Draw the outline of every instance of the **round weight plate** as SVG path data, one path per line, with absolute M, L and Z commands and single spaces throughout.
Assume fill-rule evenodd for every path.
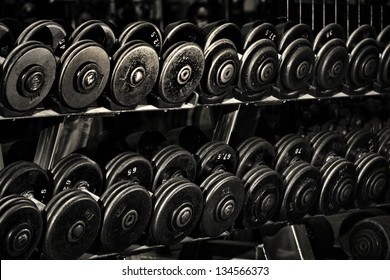
M 347 42 L 347 46 L 349 51 L 350 52 L 357 47 L 358 44 L 362 41 L 368 38 L 373 39 L 377 38 L 377 34 L 375 29 L 372 25 L 366 24 L 359 26 L 354 32 L 352 32 L 348 38 Z
M 379 154 L 389 160 L 390 158 L 390 134 L 386 136 L 388 137 L 381 137 L 383 138 L 379 140 L 378 154 Z
M 260 21 L 256 21 L 254 22 L 248 23 L 244 25 L 241 29 L 241 32 L 243 36 L 243 49 L 244 51 L 248 49 L 252 44 L 256 44 L 257 41 L 264 39 L 270 40 L 274 43 L 275 47 L 278 43 L 278 38 L 277 31 L 274 25 Z
M 47 173 L 43 169 L 34 163 L 19 161 L 9 165 L 4 169 L 3 169 L 0 175 L 1 186 L 0 193 L 0 198 L 13 194 L 18 194 L 26 196 L 32 196 L 37 200 L 43 203 L 47 203 L 51 197 L 51 187 L 50 180 Z
M 81 109 L 87 107 L 97 99 L 103 91 L 108 81 L 110 72 L 110 63 L 108 55 L 100 45 L 91 41 L 83 40 L 76 43 L 64 53 L 64 54 L 61 58 L 61 68 L 59 73 L 58 94 L 61 101 L 68 107 L 76 109 Z
M 13 48 L 15 43 L 14 40 L 12 32 L 8 27 L 7 25 L 0 21 L 0 57 L 6 57 L 11 50 Z
M 154 191 L 164 182 L 169 179 L 175 177 L 183 177 L 187 179 L 192 182 L 194 181 L 196 174 L 196 162 L 193 156 L 187 151 L 177 146 L 168 146 L 156 155 L 152 161 L 156 167 L 152 189 Z
M 3 96 L 2 98 L 7 106 L 13 110 L 20 111 L 25 111 L 35 108 L 47 96 L 55 80 L 56 66 L 56 60 L 49 48 L 36 42 L 28 42 L 17 47 L 11 51 L 4 62 L 2 72 L 2 81 L 1 85 Z
M 280 85 L 285 89 L 289 91 L 296 91 L 303 88 L 308 85 L 308 82 L 312 75 L 312 71 L 314 67 L 315 60 L 314 53 L 311 46 L 310 42 L 304 39 L 297 39 L 290 44 L 282 54 L 279 64 L 279 71 Z
M 85 157 L 81 156 L 69 162 L 55 174 L 53 174 L 53 185 L 54 183 L 53 194 L 55 195 L 63 191 L 63 190 L 72 189 L 84 188 L 93 193 L 97 195 L 101 195 L 104 183 L 104 179 L 102 171 L 97 163 Z
M 122 32 L 118 39 L 120 46 L 122 46 L 128 42 L 136 40 L 140 40 L 145 42 L 154 48 L 158 55 L 160 54 L 162 45 L 162 38 L 161 31 L 153 24 L 149 22 L 141 21 L 137 21 L 139 22 L 132 23 L 126 26 Z
M 351 135 L 346 137 L 347 141 L 347 149 L 345 157 L 349 161 L 353 162 L 359 157 L 365 153 L 369 152 L 373 152 L 377 151 L 378 143 L 375 134 L 367 130 L 360 130 L 349 134 Z
M 357 87 L 363 87 L 376 78 L 378 72 L 379 60 L 379 49 L 377 44 L 374 39 L 368 38 L 370 39 L 365 39 L 356 45 L 356 46 L 352 51 L 350 55 L 349 70 L 349 78 L 353 84 Z
M 388 74 L 390 70 L 390 44 L 386 46 L 380 57 L 379 68 L 377 79 L 381 84 L 384 87 L 389 87 L 390 85 L 390 78 Z
M 384 49 L 390 42 L 390 25 L 389 25 L 382 29 L 382 31 L 378 34 L 377 39 L 378 45 L 379 45 L 381 50 L 385 50 Z
M 331 252 L 333 248 L 335 239 L 334 236 L 334 232 L 331 224 L 324 216 L 320 216 L 310 218 L 305 221 L 305 226 L 310 243 L 314 256 L 315 260 L 323 260 L 329 258 Z
M 374 202 L 379 202 L 383 201 L 388 189 L 389 172 L 388 167 L 388 161 L 383 157 L 379 155 L 371 153 L 367 153 L 369 154 L 364 155 L 365 160 L 363 160 L 358 164 L 356 168 L 358 172 L 358 176 L 356 190 L 356 205 L 359 207 L 365 207 L 369 205 Z
M 318 139 L 313 147 L 313 153 L 311 161 L 311 164 L 316 167 L 321 167 L 329 158 L 337 156 L 343 157 L 345 154 L 346 144 L 342 136 L 336 133 L 329 132 L 324 135 Z
M 43 252 L 53 259 L 77 259 L 91 247 L 97 236 L 100 227 L 101 215 L 100 209 L 97 203 L 93 200 L 91 196 L 84 192 L 79 190 L 67 190 L 55 196 L 45 208 L 44 212 L 46 215 L 46 229 L 43 240 Z
M 42 232 L 43 223 L 41 215 L 34 203 L 27 199 L 19 196 L 9 196 L 0 200 L 0 239 L 2 243 L 0 250 L 0 259 L 4 260 L 7 259 L 28 259 L 36 248 L 40 239 Z
M 113 185 L 112 187 L 103 194 L 101 198 L 102 204 L 101 210 L 103 219 L 102 220 L 102 227 L 99 235 L 102 248 L 103 251 L 114 252 L 119 252 L 126 249 L 140 238 L 147 226 L 152 212 L 152 201 L 149 192 L 143 187 L 135 183 L 122 181 Z
M 202 28 L 202 34 L 205 39 L 204 46 L 205 51 L 215 42 L 221 39 L 229 39 L 238 49 L 241 45 L 241 31 L 237 25 L 231 22 L 228 22 L 224 20 L 214 22 L 207 25 Z
M 337 88 L 345 79 L 348 68 L 348 62 L 349 58 L 347 49 L 344 42 L 340 39 L 333 39 L 325 44 L 319 52 L 316 58 L 316 61 L 314 74 L 318 83 L 319 87 L 327 90 Z
M 117 51 L 122 53 L 117 57 L 115 55 L 115 63 L 111 74 L 110 85 L 110 97 L 121 106 L 129 106 L 136 105 L 142 101 L 150 92 L 157 81 L 159 70 L 159 59 L 157 54 L 153 48 L 143 42 L 129 47 L 127 44 L 123 46 Z
M 294 41 L 298 39 L 303 39 L 309 42 L 311 46 L 313 40 L 313 36 L 311 28 L 308 25 L 304 24 L 296 24 L 287 22 L 285 25 L 286 29 L 280 37 L 279 44 L 279 52 L 284 52 L 293 42 Z M 277 25 L 277 29 L 281 29 L 278 27 Z
M 278 150 L 275 162 L 275 171 L 282 173 L 287 167 L 290 163 L 296 160 L 302 160 L 307 162 L 310 161 L 311 153 L 311 149 L 310 145 L 307 140 L 298 136 L 296 136 L 291 139 L 289 139 L 287 143 L 278 149 Z
M 238 87 L 246 91 L 255 93 L 261 90 L 266 85 L 274 82 L 277 73 L 279 60 L 276 48 L 273 42 L 267 39 L 261 39 L 248 47 L 244 53 L 241 60 L 241 65 L 239 73 L 239 82 Z
M 313 45 L 313 49 L 315 53 L 319 53 L 319 51 L 323 48 L 326 43 L 330 41 L 335 39 L 339 39 L 344 42 L 345 42 L 346 38 L 346 35 L 341 25 L 334 23 L 333 23 L 326 25 L 316 36 Z
M 257 228 L 273 217 L 280 208 L 281 200 L 281 194 L 283 187 L 283 181 L 281 176 L 276 172 L 265 165 L 254 167 L 252 173 L 244 183 L 245 192 L 244 202 L 239 220 L 245 228 Z
M 162 45 L 161 54 L 167 53 L 167 50 L 177 43 L 180 42 L 192 42 L 199 46 L 203 45 L 202 44 L 202 37 L 201 30 L 194 24 L 188 21 L 181 21 L 175 22 L 167 25 L 164 32 L 166 35 Z
M 154 215 L 152 216 L 149 228 L 149 237 L 152 244 L 169 245 L 178 243 L 187 236 L 194 228 L 198 222 L 202 212 L 203 206 L 203 202 L 202 193 L 199 187 L 192 183 L 191 183 L 184 180 L 174 188 L 168 189 L 164 192 L 159 194 L 154 205 Z M 166 185 L 181 179 L 174 178 L 165 183 Z
M 318 206 L 319 204 L 319 212 L 326 215 L 334 214 L 340 211 L 341 208 L 347 208 L 353 200 L 357 178 L 357 173 L 356 168 L 353 163 L 341 158 L 335 158 L 321 168 L 322 182 L 322 186 Z
M 217 171 L 222 170 L 232 173 L 235 171 L 236 166 L 237 162 L 236 153 L 232 147 L 222 142 L 212 141 L 202 146 L 196 153 L 195 157 L 197 160 L 197 182 L 201 182 L 207 177 L 211 174 Z
M 151 187 L 151 183 L 153 178 L 153 171 L 151 163 L 146 159 L 142 156 L 138 154 L 130 152 L 125 152 L 120 154 L 111 160 L 106 166 L 106 189 L 110 188 L 114 184 L 121 181 L 127 181 L 136 182 L 142 186 L 148 189 Z
M 161 99 L 169 103 L 181 103 L 185 101 L 198 85 L 203 74 L 205 63 L 203 52 L 201 48 L 197 44 L 189 42 L 185 42 L 172 47 L 164 54 L 162 67 L 158 83 L 158 88 Z
M 99 44 L 105 49 L 107 53 L 111 54 L 111 53 L 114 48 L 116 41 L 116 37 L 113 31 L 109 25 L 99 20 L 88 20 L 77 27 L 70 36 L 69 41 L 73 43 L 78 42 L 82 40 L 91 40 Z
M 244 199 L 244 187 L 242 181 L 237 177 L 229 173 L 221 171 L 210 175 L 210 179 L 202 183 L 200 187 L 203 191 L 203 195 L 205 203 L 202 215 L 199 224 L 200 235 L 213 237 L 217 236 L 230 229 L 234 224 L 242 208 Z
M 303 163 L 295 168 L 289 173 L 293 173 L 292 177 L 284 182 L 285 188 L 284 196 L 282 202 L 280 214 L 281 220 L 294 221 L 300 219 L 306 214 L 308 214 L 317 201 L 320 191 L 320 173 L 318 169 L 305 163 Z
M 205 58 L 205 70 L 199 85 L 200 90 L 207 95 L 219 96 L 224 94 L 236 80 L 240 63 L 239 60 L 236 47 L 229 39 L 220 39 L 209 46 L 204 52 Z
M 357 223 L 352 229 L 349 240 L 349 244 L 351 249 L 351 254 L 354 259 L 367 260 L 390 260 L 390 229 L 389 216 L 379 216 L 377 217 L 367 218 Z
M 275 150 L 271 144 L 263 139 L 255 137 L 251 137 L 255 141 L 247 142 L 249 144 L 241 146 L 241 148 L 237 149 L 238 151 L 237 155 L 238 159 L 238 165 L 237 169 L 236 174 L 241 179 L 245 173 L 253 167 L 257 165 L 264 164 L 268 166 L 273 166 L 275 158 Z

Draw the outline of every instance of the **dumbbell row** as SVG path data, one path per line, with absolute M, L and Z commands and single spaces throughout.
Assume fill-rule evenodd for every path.
M 386 28 L 377 37 L 375 30 L 369 25 L 360 26 L 346 41 L 344 32 L 338 24 L 328 25 L 314 37 L 308 25 L 289 22 L 276 26 L 260 21 L 248 23 L 241 28 L 232 23 L 222 21 L 210 24 L 201 29 L 188 22 L 179 22 L 168 25 L 163 35 L 157 27 L 147 22 L 138 22 L 128 25 L 117 37 L 113 25 L 95 20 L 89 21 L 74 29 L 64 22 L 43 20 L 36 22 L 24 29 L 15 27 L 17 23 L 8 20 L 1 23 L 4 55 L 2 82 L 2 115 L 26 114 L 42 103 L 47 107 L 63 113 L 82 111 L 91 106 L 102 106 L 112 109 L 131 109 L 143 102 L 166 108 L 180 106 L 189 99 L 195 90 L 204 104 L 221 103 L 228 93 L 243 101 L 255 101 L 271 95 L 281 99 L 297 98 L 300 94 L 309 93 L 318 97 L 329 96 L 341 91 L 353 95 L 365 93 L 374 88 L 383 93 L 389 86 L 386 76 L 389 57 L 387 34 L 390 28 Z

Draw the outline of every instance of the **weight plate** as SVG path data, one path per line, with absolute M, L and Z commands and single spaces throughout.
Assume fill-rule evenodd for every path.
M 318 205 L 319 205 L 318 209 L 320 213 L 327 215 L 334 214 L 340 211 L 341 208 L 348 208 L 354 198 L 354 196 L 357 178 L 357 174 L 356 167 L 350 162 L 341 158 L 334 158 L 323 166 L 320 171 L 322 178 L 322 186 Z
M 164 32 L 166 35 L 162 45 L 161 54 L 167 53 L 167 50 L 177 43 L 182 42 L 191 42 L 199 46 L 203 45 L 202 44 L 202 37 L 201 30 L 194 24 L 188 21 L 181 21 L 175 22 L 167 25 Z
M 155 191 L 162 183 L 171 178 L 176 177 L 183 177 L 187 179 L 192 182 L 194 181 L 196 174 L 196 162 L 193 156 L 187 151 L 177 146 L 172 145 L 165 148 L 155 155 L 155 157 L 151 160 L 154 162 L 156 169 L 153 182 L 152 191 Z
M 12 32 L 8 26 L 2 22 L 0 20 L 0 57 L 6 57 L 11 50 L 14 46 L 15 43 L 14 40 Z
M 199 224 L 199 230 L 202 236 L 215 237 L 230 229 L 234 224 L 242 208 L 244 199 L 244 187 L 242 181 L 237 177 L 227 172 L 220 171 L 210 175 L 208 179 L 203 182 L 200 187 L 203 191 L 203 195 L 205 203 L 202 215 Z
M 35 204 L 28 199 L 18 196 L 12 196 L 14 195 L 0 199 L 0 239 L 2 243 L 0 250 L 0 259 L 4 260 L 7 259 L 28 259 L 36 248 L 40 239 L 42 233 L 43 223 L 41 215 Z
M 258 165 L 264 164 L 268 166 L 273 166 L 275 158 L 275 150 L 271 144 L 263 139 L 255 137 L 249 138 L 255 140 L 247 143 L 249 144 L 241 146 L 241 148 L 237 149 L 238 153 L 237 152 L 238 164 L 236 175 L 241 179 L 245 173 L 250 169 Z
M 271 40 L 274 43 L 275 47 L 278 43 L 278 35 L 275 26 L 269 23 L 266 23 L 262 21 L 256 21 L 254 22 L 248 23 L 244 25 L 241 29 L 243 40 L 242 46 L 244 51 L 248 49 L 249 47 L 250 46 L 260 40 L 265 39 Z
M 47 203 L 51 197 L 51 187 L 50 180 L 47 173 L 43 169 L 37 165 L 33 163 L 23 161 L 19 161 L 9 165 L 4 169 L 3 169 L 0 175 L 0 183 L 1 187 L 0 192 L 0 198 L 13 194 L 18 194 L 26 196 L 32 196 L 37 200 L 43 203 Z
M 332 40 L 337 39 L 339 39 L 344 42 L 346 41 L 346 35 L 341 25 L 334 23 L 332 23 L 327 25 L 323 28 L 321 30 L 316 36 L 313 45 L 313 49 L 315 53 L 319 53 L 319 51 L 323 48 L 325 44 Z
M 160 29 L 152 23 L 144 21 L 140 21 L 128 24 L 124 29 L 120 35 L 118 39 L 120 47 L 131 41 L 138 40 L 145 42 L 154 48 L 157 54 L 160 54 L 162 46 L 162 35 Z
M 277 26 L 278 32 L 280 35 L 279 45 L 278 48 L 280 53 L 284 52 L 292 43 L 296 40 L 304 39 L 305 40 L 311 45 L 313 41 L 313 36 L 311 28 L 308 25 L 304 24 L 297 24 L 293 22 L 288 22 L 284 24 L 285 28 L 284 32 L 279 33 L 281 25 Z
M 58 95 L 61 101 L 67 106 L 74 109 L 81 109 L 87 107 L 97 99 L 103 91 L 108 81 L 110 72 L 110 63 L 108 55 L 102 47 L 96 43 L 86 40 L 82 40 L 72 45 L 72 47 L 67 50 L 61 58 L 61 65 L 59 73 L 58 91 Z
M 359 26 L 354 32 L 352 32 L 348 38 L 347 42 L 347 46 L 349 51 L 350 52 L 357 47 L 358 44 L 362 41 L 368 38 L 373 39 L 377 38 L 377 34 L 375 29 L 372 25 L 366 24 Z
M 152 213 L 152 201 L 149 192 L 143 187 L 135 183 L 122 181 L 115 184 L 101 196 L 102 205 L 101 210 L 103 219 L 101 230 L 99 235 L 102 251 L 113 252 L 119 252 L 124 250 L 137 241 L 145 231 Z
M 65 190 L 54 197 L 45 208 L 44 213 L 46 228 L 43 237 L 43 252 L 53 259 L 77 259 L 89 249 L 97 237 L 100 226 L 101 214 L 99 206 L 91 196 L 84 192 L 79 190 Z
M 342 136 L 336 133 L 328 132 L 317 140 L 313 147 L 313 153 L 311 161 L 311 164 L 316 167 L 321 167 L 329 158 L 337 156 L 344 157 L 346 149 L 346 144 Z
M 135 182 L 148 189 L 151 187 L 153 176 L 153 171 L 151 163 L 141 155 L 131 152 L 124 152 L 113 158 L 106 166 L 106 189 L 110 188 L 113 185 L 121 181 L 126 181 Z
M 317 203 L 320 190 L 320 173 L 318 169 L 303 162 L 291 171 L 293 175 L 289 180 L 284 179 L 285 191 L 283 197 L 280 213 L 280 220 L 294 221 L 299 219 L 310 212 L 313 206 Z
M 381 50 L 384 50 L 386 46 L 390 43 L 390 25 L 389 25 L 382 29 L 382 31 L 378 34 L 377 38 L 377 41 L 379 46 Z
M 240 64 L 236 47 L 229 39 L 221 39 L 212 43 L 204 52 L 205 60 L 205 70 L 199 84 L 202 93 L 207 95 L 218 96 L 223 95 L 236 81 L 239 65 Z
M 353 162 L 359 157 L 365 153 L 369 152 L 373 152 L 377 151 L 378 143 L 375 134 L 369 131 L 365 130 L 360 130 L 350 134 L 349 136 L 346 136 L 347 142 L 347 148 L 345 158 L 350 161 Z
M 283 181 L 281 176 L 276 172 L 264 165 L 256 166 L 251 170 L 251 174 L 244 174 L 248 178 L 243 179 L 245 191 L 244 203 L 238 221 L 246 228 L 257 228 L 265 223 L 273 217 L 280 208 L 281 200 L 281 194 L 283 187 Z
M 49 48 L 37 42 L 27 42 L 17 47 L 11 51 L 4 62 L 2 72 L 2 80 L 1 85 L 3 102 L 12 110 L 21 111 L 25 111 L 35 108 L 47 96 L 55 80 L 56 66 L 56 60 Z
M 221 39 L 229 39 L 238 49 L 241 45 L 241 31 L 237 25 L 231 22 L 228 22 L 224 20 L 214 22 L 207 25 L 202 28 L 202 33 L 204 40 L 204 49 L 206 50 L 215 42 Z
M 181 103 L 185 101 L 195 89 L 198 85 L 203 74 L 205 63 L 203 52 L 199 45 L 191 42 L 186 42 L 175 45 L 164 53 L 163 59 L 163 63 L 161 67 L 161 71 L 158 83 L 158 88 L 161 99 L 166 102 L 171 103 Z
M 390 44 L 386 46 L 386 47 L 380 56 L 379 67 L 378 76 L 377 74 L 377 79 L 381 84 L 384 87 L 389 87 L 390 85 L 390 79 L 388 74 L 390 70 Z
M 110 97 L 120 105 L 123 106 L 129 106 L 136 105 L 142 101 L 150 92 L 157 81 L 159 70 L 159 59 L 157 54 L 153 48 L 143 42 L 130 47 L 126 44 L 124 45 L 117 51 L 122 53 L 115 57 L 114 67 L 111 74 L 110 85 Z
M 278 64 L 279 62 L 277 50 L 273 42 L 267 39 L 262 39 L 248 46 L 241 59 L 241 66 L 239 72 L 239 88 L 249 92 L 255 93 L 261 90 L 267 84 L 273 83 L 278 72 Z
M 314 256 L 315 260 L 321 260 L 328 259 L 334 246 L 334 240 L 335 242 L 334 233 L 331 223 L 323 216 L 319 216 L 310 218 L 305 221 L 305 226 L 310 243 Z
M 380 216 L 376 217 L 367 218 L 358 222 L 352 229 L 349 240 L 349 245 L 351 249 L 351 254 L 354 259 L 365 260 L 386 260 L 390 259 L 390 229 L 389 216 Z
M 227 172 L 233 173 L 236 167 L 237 161 L 236 153 L 232 147 L 222 142 L 216 141 L 211 141 L 201 147 L 196 153 L 195 157 L 197 160 L 197 172 L 196 181 L 200 183 L 207 177 L 211 174 L 218 171 L 223 170 Z
M 152 216 L 149 228 L 149 239 L 152 244 L 169 245 L 176 244 L 190 234 L 198 222 L 203 208 L 203 203 L 202 192 L 198 186 L 185 180 L 178 178 L 174 178 L 164 183 L 169 184 L 178 180 L 182 181 L 176 187 L 159 194 L 154 205 L 154 215 Z

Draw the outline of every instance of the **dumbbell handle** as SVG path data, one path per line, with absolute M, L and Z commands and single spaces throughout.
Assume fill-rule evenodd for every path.
M 38 200 L 34 198 L 34 196 L 32 192 L 28 192 L 24 194 L 23 195 L 23 196 L 31 200 L 37 207 L 40 212 L 42 212 L 44 209 L 46 205 Z

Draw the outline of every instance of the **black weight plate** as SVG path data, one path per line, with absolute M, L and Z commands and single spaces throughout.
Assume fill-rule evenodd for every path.
M 263 139 L 259 138 L 252 137 L 256 140 L 253 142 L 248 142 L 247 148 L 242 147 L 242 149 L 238 149 L 237 157 L 238 159 L 238 165 L 236 174 L 240 179 L 248 170 L 257 165 L 264 164 L 268 166 L 273 166 L 275 159 L 275 150 L 271 144 Z
M 196 174 L 196 162 L 192 154 L 185 150 L 177 146 L 168 146 L 169 147 L 164 148 L 161 153 L 157 154 L 152 161 L 155 163 L 156 169 L 153 182 L 152 191 L 153 191 L 158 187 L 165 181 L 173 177 L 183 177 L 187 179 L 192 182 L 194 181 Z M 175 147 L 175 149 L 171 148 Z
M 245 192 L 244 202 L 241 213 L 238 219 L 245 228 L 257 228 L 271 219 L 280 208 L 281 200 L 281 193 L 283 189 L 283 181 L 281 175 L 264 165 L 253 168 L 254 172 L 253 173 L 244 184 Z
M 356 29 L 356 30 L 349 35 L 347 42 L 347 46 L 350 53 L 354 49 L 355 49 L 360 42 L 366 39 L 376 39 L 377 37 L 376 31 L 373 26 L 372 26 L 368 24 L 364 24 Z
M 236 153 L 232 147 L 222 142 L 215 141 L 211 141 L 200 148 L 196 153 L 195 157 L 197 160 L 197 177 L 196 181 L 200 183 L 201 182 L 212 173 L 219 170 L 223 170 L 232 173 L 235 171 L 236 166 L 237 162 Z
M 152 216 L 149 228 L 149 239 L 152 244 L 169 245 L 176 244 L 189 235 L 196 225 L 199 220 L 203 207 L 203 203 L 202 192 L 198 186 L 184 180 L 177 186 L 162 193 L 161 196 L 154 205 L 154 215 Z M 166 184 L 171 183 L 168 180 Z
M 18 46 L 10 52 L 3 64 L 1 88 L 3 101 L 10 109 L 18 111 L 26 111 L 34 108 L 46 97 L 51 89 L 55 79 L 56 74 L 56 60 L 53 54 L 49 48 L 37 42 L 28 42 Z
M 293 134 L 288 134 L 284 136 L 278 140 L 274 147 L 276 148 L 274 149 L 278 152 L 283 149 L 284 146 L 288 143 L 289 143 L 290 139 L 292 139 L 298 136 L 299 135 Z
M 67 190 L 55 196 L 45 208 L 44 212 L 46 215 L 46 229 L 43 240 L 43 252 L 53 259 L 77 259 L 90 248 L 92 244 L 95 240 L 98 234 L 101 218 L 101 214 L 99 206 L 91 196 L 84 192 L 79 190 Z
M 379 155 L 371 153 L 369 153 L 363 156 L 367 160 L 362 160 L 357 166 L 358 176 L 356 190 L 356 199 L 355 204 L 359 207 L 366 207 L 375 202 L 378 203 L 386 199 L 384 197 L 388 190 L 389 176 L 389 172 L 388 161 L 383 157 Z
M 41 236 L 43 227 L 43 223 L 41 215 L 34 203 L 27 199 L 19 196 L 17 197 L 13 196 L 11 197 L 7 197 L 0 200 L 0 238 L 2 245 L 0 251 L 0 259 L 25 259 L 29 258 L 37 246 Z
M 390 41 L 390 25 L 388 25 L 379 33 L 377 37 L 377 41 L 381 50 L 384 50 L 387 45 L 389 45 Z
M 184 102 L 198 85 L 202 77 L 205 65 L 204 55 L 202 50 L 197 44 L 189 42 L 178 43 L 164 53 L 159 80 L 158 81 L 158 89 L 161 99 L 169 103 L 180 103 Z
M 115 184 L 101 196 L 102 205 L 101 209 L 102 215 L 102 227 L 99 235 L 102 248 L 103 251 L 114 252 L 118 252 L 123 251 L 139 239 L 144 232 L 148 224 L 152 211 L 152 201 L 149 192 L 142 186 L 129 182 L 124 182 L 123 181 Z
M 318 86 L 324 89 L 330 89 L 337 88 L 345 79 L 348 68 L 348 64 L 349 58 L 347 49 L 345 45 L 345 42 L 340 39 L 333 39 L 325 44 L 317 54 L 315 67 L 314 74 L 318 83 Z
M 120 35 L 118 39 L 120 46 L 122 46 L 127 43 L 134 40 L 140 40 L 145 42 L 153 47 L 158 54 L 160 54 L 162 46 L 162 35 L 160 29 L 152 23 L 144 21 L 139 21 L 134 23 L 128 24 L 124 29 Z
M 324 131 L 322 130 L 314 134 L 311 138 L 309 136 L 308 139 L 310 139 L 310 143 L 314 149 L 315 148 L 318 146 L 319 143 L 318 140 L 319 139 L 329 131 Z
M 378 142 L 375 134 L 367 130 L 360 130 L 355 133 L 351 133 L 350 137 L 347 137 L 347 148 L 345 158 L 350 161 L 353 162 L 360 156 L 365 153 L 369 152 L 373 152 L 377 151 Z
M 106 189 L 109 188 L 116 183 L 122 181 L 129 181 L 136 182 L 147 189 L 151 188 L 151 184 L 153 176 L 153 171 L 151 163 L 141 155 L 131 152 L 125 152 L 120 154 L 111 160 L 106 166 Z
M 384 157 L 388 160 L 390 160 L 390 135 L 386 136 L 388 137 L 382 137 L 382 140 L 379 141 L 378 152 L 377 150 L 378 154 L 379 154 Z
M 164 32 L 166 35 L 162 45 L 161 54 L 166 53 L 168 49 L 174 45 L 179 42 L 191 42 L 199 46 L 203 45 L 202 44 L 202 37 L 201 30 L 194 24 L 188 21 L 183 21 L 175 22 L 167 25 Z
M 202 183 L 200 187 L 203 191 L 203 195 L 205 203 L 202 215 L 199 224 L 200 235 L 213 237 L 217 236 L 230 229 L 234 224 L 242 208 L 244 200 L 244 195 L 245 193 L 242 181 L 237 177 L 227 172 L 221 171 L 211 175 L 209 180 Z
M 110 95 L 112 99 L 122 106 L 129 106 L 136 105 L 142 101 L 150 92 L 157 81 L 159 70 L 159 59 L 157 54 L 153 48 L 143 42 L 129 47 L 126 43 L 117 51 L 122 53 L 118 56 L 115 56 L 115 61 L 110 80 Z
M 328 166 L 324 165 L 321 169 L 322 181 L 322 186 L 318 206 L 319 204 L 319 212 L 326 215 L 334 214 L 340 211 L 341 208 L 347 208 L 351 203 L 353 201 L 357 177 L 356 167 L 352 163 L 340 158 L 334 160 L 333 163 Z
M 358 222 L 352 229 L 350 235 L 349 241 L 349 245 L 351 249 L 351 254 L 354 259 L 363 260 L 390 260 L 390 222 L 389 224 L 390 216 L 378 216 L 376 217 L 367 218 Z
M 303 88 L 307 85 L 310 78 L 311 78 L 314 67 L 315 60 L 314 53 L 311 46 L 310 42 L 304 39 L 298 39 L 289 44 L 289 45 L 282 54 L 279 63 L 279 73 L 280 83 L 286 90 L 291 91 L 295 91 Z
M 74 44 L 65 52 L 61 58 L 61 67 L 59 72 L 58 91 L 58 95 L 61 101 L 68 107 L 76 109 L 81 109 L 87 107 L 97 99 L 103 91 L 109 79 L 110 69 L 110 63 L 108 55 L 101 46 L 94 42 L 86 40 L 82 40 Z
M 310 47 L 313 41 L 313 36 L 311 28 L 308 25 L 304 24 L 294 24 L 286 23 L 286 30 L 280 36 L 280 38 L 278 48 L 280 53 L 284 52 L 294 41 L 299 39 L 303 39 L 309 42 Z M 280 29 L 280 25 L 279 28 L 277 25 L 277 29 Z
M 316 167 L 320 167 L 331 157 L 337 156 L 344 157 L 346 149 L 346 144 L 342 136 L 336 133 L 329 132 L 324 135 L 317 140 L 313 148 L 313 153 L 311 161 L 311 164 Z
M 12 164 L 0 174 L 1 182 L 0 197 L 4 197 L 13 194 L 17 194 L 29 196 L 30 195 L 34 197 L 37 200 L 43 203 L 47 203 L 51 197 L 51 187 L 50 180 L 47 173 L 42 168 L 35 164 L 29 162 L 19 161 Z
M 280 212 L 280 218 L 283 220 L 292 221 L 297 220 L 308 214 L 317 201 L 320 193 L 320 173 L 318 169 L 307 164 L 304 164 L 294 169 L 292 178 L 284 181 L 285 189 Z
M 387 138 L 390 133 L 390 126 L 385 126 L 377 133 L 379 142 L 382 142 L 384 138 Z
M 242 48 L 244 51 L 248 49 L 248 47 L 260 40 L 263 39 L 267 39 L 272 41 L 275 45 L 275 47 L 278 43 L 278 35 L 275 26 L 269 23 L 265 23 L 261 21 L 256 21 L 254 22 L 248 23 L 244 25 L 241 29 L 242 37 Z
M 333 249 L 335 241 L 334 232 L 331 224 L 325 217 L 321 216 L 316 216 L 318 217 L 313 217 L 305 220 L 305 226 L 310 243 L 314 256 L 315 260 L 324 260 L 329 258 Z
M 204 49 L 207 50 L 215 42 L 221 39 L 229 39 L 238 49 L 241 45 L 241 31 L 237 25 L 231 22 L 228 22 L 224 20 L 219 21 L 211 23 L 207 25 L 202 28 L 202 34 L 204 38 Z
M 239 82 L 238 86 L 243 90 L 256 93 L 261 90 L 261 88 L 268 84 L 273 83 L 278 72 L 278 68 L 279 60 L 276 48 L 273 42 L 267 39 L 262 39 L 248 46 L 241 59 L 241 66 L 239 72 Z
M 64 167 L 60 173 L 58 170 L 57 174 L 53 174 L 53 194 L 55 195 L 65 190 L 70 189 L 85 188 L 89 191 L 99 196 L 102 192 L 104 184 L 104 179 L 102 171 L 98 164 L 91 160 L 87 158 L 80 157 L 75 159 Z
M 70 36 L 69 41 L 73 43 L 78 42 L 82 40 L 91 40 L 99 44 L 105 49 L 108 54 L 111 54 L 115 46 L 116 42 L 116 37 L 114 32 L 109 25 L 99 20 L 88 20 L 80 25 L 74 30 Z
M 240 64 L 236 47 L 229 39 L 221 39 L 214 42 L 204 51 L 205 61 L 205 70 L 199 84 L 201 91 L 207 95 L 219 96 L 225 93 L 236 81 L 239 65 Z
M 6 25 L 0 21 L 0 56 L 5 58 L 14 46 L 15 43 L 14 40 L 12 32 L 8 27 L 7 25 Z
M 313 47 L 314 52 L 317 53 L 323 48 L 326 43 L 330 41 L 335 39 L 339 39 L 344 42 L 345 42 L 346 38 L 346 35 L 341 25 L 335 23 L 331 23 L 322 28 L 321 30 L 316 36 L 314 40 Z
M 348 74 L 349 78 L 353 85 L 359 87 L 363 87 L 376 78 L 378 72 L 379 62 L 379 49 L 377 44 L 374 39 L 368 38 L 360 41 L 352 51 L 350 55 L 349 67 Z
M 307 140 L 298 136 L 292 139 L 278 150 L 275 162 L 275 171 L 282 173 L 289 164 L 293 161 L 299 159 L 305 161 L 310 161 L 311 153 L 311 149 L 310 145 Z
M 380 57 L 379 68 L 377 79 L 381 84 L 384 87 L 389 87 L 390 85 L 390 79 L 388 74 L 390 70 L 390 44 L 386 46 Z

